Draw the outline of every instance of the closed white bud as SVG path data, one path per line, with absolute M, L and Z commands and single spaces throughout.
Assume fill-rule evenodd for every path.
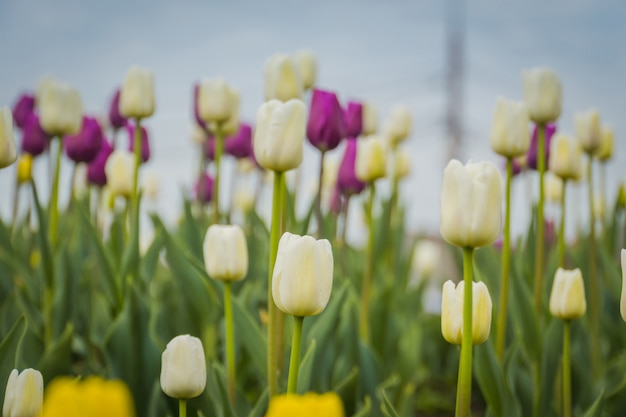
M 222 79 L 210 80 L 206 79 L 201 81 L 199 88 L 198 101 L 198 111 L 201 118 L 208 123 L 224 123 L 236 113 L 238 112 L 239 98 L 238 93 L 234 90 Z
M 17 158 L 16 146 L 15 143 L 13 123 L 13 119 L 11 111 L 8 107 L 2 107 L 0 110 L 0 168 L 6 167 L 14 163 Z
M 6 388 L 2 413 L 3 417 L 37 417 L 42 409 L 43 399 L 43 379 L 42 375 L 39 371 L 32 369 L 26 369 L 20 374 L 17 369 L 13 369 L 9 376 Z
M 156 201 L 158 197 L 160 188 L 160 183 L 159 178 L 156 173 L 151 171 L 146 171 L 142 177 L 142 182 L 141 187 L 142 193 L 144 197 L 150 200 Z
M 415 247 L 412 258 L 412 266 L 415 273 L 422 277 L 431 277 L 440 265 L 442 260 L 441 249 L 440 245 L 432 241 L 426 240 L 421 240 Z
M 128 198 L 131 196 L 133 189 L 133 182 L 135 166 L 135 155 L 129 151 L 121 149 L 117 149 L 108 158 L 105 165 L 105 172 L 107 180 L 107 187 L 112 197 L 121 196 Z
M 543 67 L 538 67 L 522 72 L 524 96 L 524 100 L 528 109 L 530 118 L 533 122 L 543 125 L 549 122 L 555 121 L 560 117 L 562 106 L 562 90 L 561 83 L 557 74 L 551 69 Z
M 586 303 L 583 279 L 580 269 L 570 270 L 566 270 L 559 268 L 556 272 L 553 283 L 552 290 L 550 295 L 549 306 L 550 311 L 553 316 L 565 320 L 570 320 L 578 318 L 584 315 L 586 311 Z
M 568 138 L 565 134 L 557 133 L 552 139 L 550 146 L 550 151 L 548 165 L 551 172 L 565 180 L 572 180 L 576 181 L 580 179 L 582 175 L 582 153 L 579 144 Z
M 528 150 L 530 145 L 530 138 L 529 125 L 530 121 L 527 106 L 522 102 L 518 102 L 509 100 L 499 97 L 497 101 L 492 122 L 491 137 L 490 141 L 492 149 L 498 154 L 505 157 L 510 158 L 518 157 L 525 154 Z
M 385 146 L 383 142 L 380 138 L 373 136 L 369 136 L 358 141 L 355 165 L 355 172 L 356 176 L 360 181 L 367 182 L 372 182 L 386 175 L 386 157 Z
M 275 54 L 266 61 L 264 67 L 265 91 L 265 100 L 271 100 L 288 101 L 292 99 L 299 99 L 302 95 L 302 83 L 298 69 L 293 59 L 287 55 L 283 54 Z
M 296 53 L 294 57 L 298 68 L 304 90 L 309 90 L 315 85 L 316 79 L 317 68 L 317 64 L 315 56 L 311 51 L 305 50 L 301 50 Z
M 400 179 L 408 176 L 410 172 L 410 156 L 408 152 L 404 150 L 399 149 L 395 151 L 394 162 L 394 178 Z
M 362 105 L 362 134 L 366 136 L 376 134 L 378 127 L 378 113 L 376 107 L 370 102 L 364 102 Z
M 463 322 L 464 300 L 465 283 L 462 280 L 456 287 L 452 281 L 449 280 L 444 283 L 442 294 L 441 315 L 441 324 L 442 334 L 445 340 L 452 344 L 461 345 L 463 333 Z M 492 301 L 487 286 L 482 282 L 472 282 L 472 344 L 476 345 L 484 343 L 488 338 L 490 333 L 492 314 Z
M 563 191 L 563 180 L 559 177 L 555 175 L 548 172 L 544 178 L 546 193 L 548 200 L 554 203 L 559 204 L 561 200 Z
M 602 126 L 602 131 L 600 145 L 596 151 L 596 155 L 599 160 L 604 162 L 610 160 L 613 154 L 613 141 L 614 143 L 613 131 L 610 127 L 606 126 Z
M 70 85 L 50 80 L 46 82 L 42 85 L 38 99 L 40 122 L 42 129 L 52 136 L 56 136 L 60 137 L 78 133 L 82 127 L 83 113 L 82 100 L 77 90 Z
M 412 118 L 410 110 L 408 107 L 402 105 L 398 105 L 392 108 L 387 124 L 386 133 L 388 139 L 391 145 L 394 146 L 405 140 L 410 134 L 412 122 Z
M 575 138 L 580 142 L 583 150 L 587 153 L 593 153 L 600 147 L 602 136 L 599 113 L 595 110 L 591 110 L 585 113 L 576 114 L 574 117 Z
M 206 367 L 205 356 L 202 343 L 198 338 L 188 335 L 179 335 L 172 339 L 167 345 L 165 350 L 162 355 L 162 365 L 160 377 L 160 384 L 164 393 L 173 398 L 178 399 L 187 399 L 197 397 L 204 391 L 206 384 Z
M 203 248 L 205 265 L 208 275 L 215 280 L 226 281 L 237 281 L 243 279 L 247 273 L 248 267 L 248 253 L 246 239 L 243 230 L 237 225 L 216 225 L 209 226 L 205 237 Z
M 154 77 L 152 71 L 137 66 L 133 66 L 128 70 L 120 91 L 119 111 L 125 118 L 145 118 L 154 114 L 155 107 Z

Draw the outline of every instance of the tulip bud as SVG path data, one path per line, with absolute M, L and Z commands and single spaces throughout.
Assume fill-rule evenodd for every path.
M 622 286 L 620 304 L 620 311 L 622 319 L 626 322 L 626 249 L 621 249 L 621 259 L 622 281 Z
M 538 139 L 539 129 L 537 125 L 534 125 L 533 130 L 530 147 L 527 154 L 526 165 L 529 168 L 537 170 L 538 168 Z M 544 131 L 545 157 L 544 162 L 547 166 L 550 156 L 551 142 L 557 129 L 556 124 L 549 123 L 544 126 Z
M 555 204 L 559 204 L 561 200 L 563 191 L 563 180 L 559 177 L 555 175 L 548 172 L 544 178 L 547 199 Z
M 585 293 L 583 279 L 580 269 L 570 270 L 566 270 L 560 268 L 556 271 L 550 296 L 549 305 L 550 312 L 553 316 L 565 320 L 570 320 L 578 318 L 584 315 L 586 311 L 586 306 Z
M 582 175 L 582 155 L 578 144 L 571 140 L 565 135 L 560 133 L 556 135 L 552 141 L 549 162 L 549 170 L 564 180 L 572 180 L 576 181 L 580 179 Z
M 147 162 L 150 158 L 150 144 L 149 137 L 147 129 L 143 126 L 141 126 L 141 162 L 143 163 Z M 126 125 L 126 129 L 128 136 L 129 143 L 128 150 L 132 153 L 134 153 L 135 139 L 135 132 L 136 126 L 130 123 Z
M 87 179 L 88 183 L 99 186 L 103 186 L 107 183 L 107 179 L 105 169 L 106 163 L 109 157 L 113 152 L 113 147 L 108 141 L 104 140 L 100 149 L 94 160 L 88 164 L 87 171 Z
M 286 232 L 282 236 L 280 240 L 273 274 L 272 291 L 275 304 L 284 313 L 302 317 L 316 315 L 322 312 L 328 303 L 331 294 L 333 278 L 333 257 L 330 243 L 327 239 L 316 240 L 310 236 L 300 236 Z
M 222 134 L 226 137 L 231 136 L 237 133 L 239 129 L 240 123 L 239 111 L 240 101 L 240 97 L 239 92 L 233 90 L 232 100 L 233 110 L 230 116 L 221 126 Z M 215 131 L 217 127 L 213 122 L 210 127 Z
M 452 344 L 461 345 L 463 333 L 464 289 L 465 284 L 462 280 L 456 287 L 452 281 L 449 280 L 444 283 L 442 295 L 441 314 L 441 324 L 442 334 L 445 340 Z M 472 344 L 476 345 L 484 343 L 488 338 L 490 333 L 492 313 L 492 301 L 487 286 L 482 282 L 472 282 Z
M 207 379 L 205 357 L 202 342 L 198 338 L 188 335 L 179 335 L 172 339 L 167 345 L 165 350 L 162 355 L 162 365 L 160 377 L 160 384 L 164 393 L 173 398 L 178 399 L 187 399 L 197 397 L 204 391 Z
M 246 276 L 248 268 L 248 253 L 246 239 L 243 230 L 237 225 L 219 225 L 215 224 L 208 228 L 204 241 L 204 257 L 205 265 L 208 275 L 215 280 L 226 281 L 238 281 L 242 279 Z
M 43 153 L 48 148 L 51 137 L 41 128 L 38 115 L 33 112 L 26 120 L 22 129 L 22 134 L 21 151 L 32 155 L 33 156 L 37 156 Z
M 362 126 L 362 135 L 371 135 L 375 134 L 378 128 L 378 113 L 376 107 L 372 103 L 368 102 L 364 102 L 362 110 L 362 119 L 363 117 Z
M 285 102 L 294 99 L 299 99 L 302 95 L 302 83 L 299 72 L 292 58 L 284 54 L 276 54 L 269 58 L 265 63 L 264 68 L 265 90 L 265 100 L 277 100 Z
M 145 172 L 142 178 L 142 183 L 141 188 L 143 196 L 151 200 L 156 201 L 158 197 L 159 193 L 160 186 L 159 181 L 159 177 L 153 172 L 149 171 Z
M 530 136 L 528 128 L 530 120 L 526 106 L 523 102 L 518 102 L 512 101 L 499 97 L 497 101 L 492 123 L 491 138 L 491 148 L 499 155 L 509 158 L 513 158 L 523 155 L 528 151 L 530 144 Z
M 69 85 L 54 81 L 50 81 L 42 87 L 40 99 L 38 96 L 39 115 L 41 127 L 51 136 L 59 136 L 70 135 L 78 133 L 81 129 L 83 118 L 83 110 L 81 98 L 77 90 Z
M 2 413 L 3 417 L 34 417 L 38 416 L 42 408 L 43 400 L 43 379 L 42 375 L 39 371 L 29 368 L 19 373 L 17 369 L 13 369 L 9 376 L 6 388 Z
M 136 66 L 132 66 L 128 71 L 120 91 L 120 96 L 118 108 L 121 115 L 127 118 L 144 118 L 152 116 L 155 110 L 154 77 L 152 71 Z
M 386 175 L 386 158 L 385 147 L 383 141 L 377 137 L 372 136 L 358 140 L 355 169 L 356 177 L 361 181 L 368 183 L 372 182 Z
M 426 240 L 421 240 L 415 247 L 412 258 L 413 271 L 418 275 L 422 277 L 431 277 L 438 268 L 440 266 L 442 258 L 440 245 L 432 241 Z
M 84 117 L 81 129 L 77 134 L 68 136 L 63 139 L 63 142 L 68 158 L 77 163 L 82 162 L 91 162 L 97 155 L 102 145 L 104 139 L 102 130 L 100 124 L 95 118 L 89 117 Z
M 13 116 L 15 123 L 19 128 L 23 129 L 24 125 L 29 117 L 34 114 L 35 106 L 35 97 L 31 94 L 22 94 L 18 99 L 13 108 Z
M 315 85 L 317 68 L 317 64 L 316 59 L 312 52 L 307 50 L 301 50 L 296 53 L 294 57 L 301 79 L 303 88 L 305 90 L 309 90 Z
M 600 145 L 597 150 L 596 155 L 600 161 L 605 162 L 612 158 L 613 150 L 613 130 L 607 126 L 603 126 L 602 131 Z
M 257 113 L 257 120 L 254 138 L 254 155 L 259 164 L 264 168 L 279 172 L 283 172 L 296 168 L 301 164 L 303 157 L 303 143 L 305 132 L 306 107 L 301 100 L 290 100 L 284 103 L 274 99 L 261 105 Z
M 205 79 L 200 83 L 198 97 L 198 111 L 201 119 L 207 123 L 216 123 L 221 124 L 227 121 L 233 113 L 237 112 L 238 104 L 238 94 L 222 79 L 209 80 Z
M 591 110 L 586 113 L 578 114 L 574 115 L 574 121 L 575 135 L 582 147 L 583 151 L 589 153 L 593 153 L 600 147 L 602 136 L 599 113 L 595 110 Z
M 501 221 L 502 190 L 500 175 L 496 166 L 489 162 L 475 163 L 470 162 L 464 166 L 457 160 L 451 160 L 445 169 L 441 197 L 441 208 L 440 231 L 444 240 L 452 245 L 475 248 L 490 245 L 496 240 L 500 231 Z
M 347 195 L 360 193 L 365 187 L 365 183 L 357 178 L 355 169 L 358 140 L 354 137 L 350 137 L 345 141 L 347 142 L 344 154 L 338 172 L 337 185 L 341 193 Z
M 214 180 L 207 173 L 203 173 L 194 186 L 194 195 L 196 200 L 203 204 L 208 204 L 212 200 L 212 196 L 214 184 Z
M 528 109 L 530 118 L 533 122 L 543 125 L 557 120 L 561 113 L 562 90 L 561 83 L 556 73 L 552 69 L 541 67 L 537 67 L 522 72 L 522 76 L 524 93 L 524 100 Z
M 21 153 L 17 161 L 17 180 L 19 184 L 29 182 L 32 178 L 32 170 L 33 156 L 27 153 Z
M 411 113 L 408 107 L 400 105 L 393 107 L 388 122 L 386 131 L 390 144 L 394 146 L 404 141 L 409 136 L 412 122 L 411 117 Z
M 225 139 L 225 152 L 237 158 L 248 158 L 253 153 L 252 136 L 252 127 L 245 123 L 240 123 L 237 132 L 232 136 Z
M 128 151 L 117 149 L 108 158 L 105 165 L 105 173 L 109 190 L 112 196 L 122 196 L 128 198 L 132 195 L 133 187 L 133 181 L 135 166 L 135 158 L 134 154 Z
M 394 178 L 399 179 L 403 178 L 409 175 L 410 171 L 410 156 L 407 151 L 401 150 L 396 150 L 394 158 Z
M 345 132 L 345 136 L 349 138 L 354 138 L 358 137 L 361 133 L 363 129 L 363 106 L 360 102 L 349 101 L 347 106 L 343 112 L 343 120 Z
M 117 89 L 115 92 L 110 104 L 108 118 L 110 125 L 114 127 L 115 129 L 119 129 L 123 127 L 127 124 L 127 120 L 120 112 L 119 106 L 120 100 L 121 90 Z
M 13 118 L 10 109 L 7 107 L 0 107 L 0 168 L 6 167 L 12 164 L 17 158 L 17 153 L 15 144 L 13 124 Z
M 312 93 L 311 104 L 307 126 L 307 136 L 311 144 L 323 152 L 334 149 L 338 146 L 344 135 L 343 118 L 342 110 L 337 97 L 335 93 L 318 89 L 313 89 Z

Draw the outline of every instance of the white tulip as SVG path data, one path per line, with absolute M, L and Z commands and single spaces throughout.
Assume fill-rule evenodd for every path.
M 178 399 L 187 399 L 197 397 L 204 391 L 206 384 L 206 367 L 205 356 L 202 343 L 198 338 L 188 335 L 179 335 L 172 339 L 167 345 L 165 350 L 162 355 L 162 365 L 160 377 L 160 384 L 164 393 L 173 398 Z
M 410 156 L 408 152 L 404 150 L 399 149 L 395 151 L 394 162 L 394 176 L 397 180 L 408 176 L 410 172 Z
M 42 129 L 50 135 L 60 137 L 78 133 L 82 126 L 83 113 L 82 100 L 77 90 L 69 85 L 60 82 L 52 81 L 48 81 L 42 85 L 38 99 L 40 122 Z
M 372 182 L 386 175 L 386 154 L 384 142 L 379 137 L 372 136 L 360 139 L 357 143 L 357 149 L 355 165 L 355 173 L 357 178 L 364 182 Z
M 297 65 L 303 86 L 304 90 L 309 90 L 315 85 L 317 69 L 317 64 L 315 56 L 311 51 L 305 50 L 301 50 L 296 53 L 294 57 L 295 61 Z
M 158 197 L 160 188 L 160 183 L 158 175 L 154 172 L 150 171 L 146 171 L 142 177 L 142 181 L 141 188 L 143 196 L 150 200 L 156 201 Z
M 597 150 L 600 146 L 602 138 L 602 134 L 599 113 L 593 109 L 585 113 L 576 114 L 574 117 L 575 136 L 582 146 L 583 152 L 592 153 Z
M 238 112 L 239 99 L 238 98 L 238 93 L 234 90 L 222 79 L 210 80 L 206 79 L 201 81 L 199 88 L 198 101 L 198 109 L 200 117 L 207 123 L 215 123 L 222 124 Z
M 584 315 L 586 311 L 586 303 L 583 279 L 580 269 L 570 270 L 565 270 L 560 268 L 556 271 L 550 296 L 549 305 L 550 312 L 553 316 L 565 320 L 570 320 L 578 318 Z
M 402 105 L 398 105 L 392 108 L 387 124 L 386 133 L 391 145 L 394 146 L 405 140 L 410 134 L 412 122 L 411 110 L 407 107 Z
M 563 194 L 563 180 L 558 176 L 549 172 L 548 172 L 544 178 L 545 187 L 546 191 L 546 196 L 548 200 L 559 205 Z
M 366 136 L 376 134 L 378 127 L 378 113 L 376 107 L 372 103 L 368 102 L 364 102 L 362 105 L 362 134 Z
M 528 151 L 530 144 L 530 138 L 529 125 L 530 121 L 528 111 L 526 105 L 522 102 L 518 102 L 512 101 L 499 97 L 497 101 L 492 123 L 491 136 L 491 148 L 498 154 L 508 158 L 512 158 L 522 156 Z
M 565 180 L 571 180 L 578 181 L 582 175 L 582 155 L 581 150 L 577 143 L 571 140 L 565 134 L 559 133 L 552 138 L 550 146 L 550 151 L 548 165 L 551 172 Z
M 613 130 L 607 126 L 603 126 L 602 131 L 600 145 L 596 151 L 596 155 L 599 160 L 603 162 L 610 160 L 612 158 L 614 137 L 613 136 Z
M 6 167 L 14 163 L 17 158 L 16 146 L 14 136 L 13 119 L 11 111 L 8 107 L 2 107 L 0 110 L 0 168 Z
M 298 69 L 293 59 L 287 55 L 283 54 L 275 54 L 266 61 L 264 67 L 265 91 L 265 100 L 274 100 L 287 101 L 293 99 L 299 99 L 302 95 L 302 83 Z
M 208 275 L 215 280 L 226 281 L 237 281 L 243 279 L 247 273 L 248 267 L 248 253 L 246 239 L 243 230 L 237 225 L 218 225 L 216 224 L 209 227 L 205 236 L 203 248 L 205 265 Z
M 130 118 L 144 118 L 152 116 L 155 110 L 155 100 L 154 77 L 152 71 L 136 66 L 132 66 L 128 71 L 120 91 L 119 110 L 123 117 Z
M 112 197 L 119 196 L 130 198 L 133 191 L 133 182 L 135 166 L 135 155 L 129 151 L 121 149 L 117 149 L 108 158 L 105 165 L 105 172 L 107 179 L 107 187 Z
M 531 120 L 538 124 L 544 124 L 555 121 L 560 117 L 562 105 L 562 90 L 561 83 L 557 74 L 551 69 L 543 67 L 538 67 L 529 70 L 523 71 L 522 75 L 524 91 L 524 100 L 528 109 Z
M 32 369 L 26 369 L 20 374 L 17 369 L 13 369 L 8 378 L 5 394 L 2 413 L 3 417 L 34 417 L 38 416 L 42 408 L 43 402 L 43 379 L 42 375 L 39 371 Z
M 441 249 L 440 245 L 430 240 L 421 240 L 415 247 L 412 258 L 413 271 L 418 275 L 422 277 L 431 277 L 435 271 L 439 268 L 442 260 Z
M 462 280 L 456 287 L 452 281 L 449 280 L 444 283 L 442 294 L 441 315 L 441 326 L 442 334 L 445 340 L 452 344 L 461 345 L 463 333 L 463 321 L 464 299 L 465 284 Z M 492 314 L 492 301 L 487 286 L 482 282 L 472 282 L 472 344 L 476 345 L 484 343 L 488 338 L 490 333 Z

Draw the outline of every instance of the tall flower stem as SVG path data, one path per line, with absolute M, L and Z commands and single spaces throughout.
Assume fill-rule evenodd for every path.
M 224 309 L 226 332 L 226 358 L 228 382 L 227 384 L 228 388 L 228 394 L 232 405 L 235 406 L 236 397 L 235 384 L 236 375 L 235 374 L 235 354 L 234 333 L 234 329 L 232 305 L 232 293 L 231 282 L 228 281 L 224 283 Z
M 599 323 L 600 301 L 600 292 L 599 283 L 596 273 L 596 237 L 595 228 L 594 205 L 593 172 L 593 155 L 589 152 L 588 157 L 587 173 L 589 208 L 589 221 L 590 225 L 589 244 L 590 301 L 591 336 L 590 342 L 592 369 L 594 377 L 598 376 L 599 358 L 600 353 L 598 331 Z
M 504 355 L 506 336 L 509 283 L 510 259 L 510 223 L 511 201 L 511 189 L 513 162 L 512 158 L 507 158 L 506 169 L 507 173 L 506 180 L 506 188 L 505 195 L 506 199 L 503 239 L 501 271 L 500 306 L 498 314 L 496 345 L 496 351 L 498 359 L 502 362 Z
M 140 226 L 139 205 L 140 207 L 139 178 L 139 168 L 142 162 L 142 138 L 141 119 L 137 117 L 134 134 L 134 151 L 135 163 L 133 177 L 133 190 L 130 201 L 131 231 L 130 241 L 133 246 L 133 249 L 136 259 L 135 265 L 133 265 L 133 272 L 135 279 L 139 280 L 139 256 L 140 252 L 139 248 Z
M 268 292 L 267 296 L 268 312 L 268 336 L 267 363 L 268 367 L 267 372 L 269 393 L 270 397 L 277 395 L 278 391 L 277 368 L 277 358 L 276 354 L 277 346 L 277 329 L 276 327 L 277 309 L 273 300 L 272 289 L 272 282 L 274 266 L 276 259 L 280 237 L 281 219 L 281 215 L 284 197 L 283 194 L 283 184 L 282 184 L 284 173 L 280 172 L 274 172 L 274 183 L 270 237 L 269 256 L 268 279 Z
M 369 305 L 374 268 L 375 259 L 374 254 L 374 213 L 375 187 L 374 183 L 371 183 L 368 207 L 368 219 L 369 235 L 366 250 L 366 262 L 362 285 L 362 289 L 360 303 L 360 327 L 359 325 L 361 339 L 366 342 L 369 341 Z
M 58 202 L 60 175 L 63 145 L 62 147 L 62 137 L 57 137 L 56 142 L 58 143 L 57 152 L 55 158 L 54 173 L 49 207 L 50 219 L 50 241 L 54 244 L 57 238 L 58 222 L 59 215 Z
M 545 234 L 544 230 L 545 226 L 544 219 L 544 197 L 545 193 L 544 188 L 545 164 L 545 125 L 538 125 L 538 133 L 537 138 L 538 148 L 537 165 L 539 173 L 539 196 L 537 210 L 537 226 L 536 231 L 535 260 L 534 283 L 534 288 L 535 310 L 537 318 L 541 317 L 543 287 L 544 263 L 544 250 Z
M 317 225 L 317 237 L 320 238 L 323 236 L 323 219 L 321 207 L 322 193 L 323 182 L 324 160 L 326 152 L 322 150 L 321 152 L 320 161 L 319 175 L 318 182 L 317 194 L 315 202 L 315 210 Z
M 568 319 L 564 321 L 563 346 L 563 356 L 562 360 L 563 376 L 562 383 L 563 381 L 563 417 L 572 417 L 571 402 L 571 355 L 570 351 L 571 329 L 571 323 Z
M 180 399 L 179 402 L 179 417 L 187 417 L 187 400 L 185 399 Z
M 563 191 L 562 191 L 560 204 L 561 208 L 561 217 L 560 222 L 557 248 L 558 262 L 559 267 L 565 267 L 565 234 L 566 212 L 566 198 L 567 180 L 563 179 Z
M 223 152 L 224 144 L 224 140 L 222 128 L 221 124 L 217 124 L 215 131 L 215 176 L 213 197 L 214 211 L 214 223 L 219 224 L 221 219 L 220 214 L 220 205 L 219 200 L 221 175 L 221 159 Z
M 297 386 L 300 361 L 300 356 L 302 332 L 304 317 L 294 316 L 294 329 L 290 362 L 287 394 L 293 394 L 297 393 Z
M 341 230 L 340 238 L 341 246 L 340 245 L 342 255 L 340 261 L 342 276 L 347 276 L 347 253 L 348 253 L 346 237 L 347 235 L 349 205 L 351 198 L 351 193 L 348 193 L 345 197 L 345 201 L 342 208 L 343 214 L 343 222 Z
M 457 389 L 456 408 L 455 417 L 469 417 L 471 410 L 472 357 L 473 342 L 472 335 L 472 315 L 473 309 L 472 304 L 473 298 L 472 294 L 473 286 L 473 248 L 463 248 L 463 268 L 464 290 L 463 313 L 463 331 L 461 349 L 461 355 L 459 369 Z

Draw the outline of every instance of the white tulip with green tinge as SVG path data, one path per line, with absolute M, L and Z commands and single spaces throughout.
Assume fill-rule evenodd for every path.
M 574 125 L 575 137 L 580 143 L 584 151 L 588 153 L 593 153 L 601 146 L 602 133 L 600 117 L 597 111 L 592 109 L 585 113 L 579 113 L 574 116 Z
M 172 339 L 167 345 L 165 350 L 162 355 L 162 365 L 160 377 L 160 384 L 164 393 L 173 398 L 180 399 L 185 399 L 197 397 L 204 391 L 207 378 L 205 356 L 202 343 L 198 338 L 188 335 L 179 335 Z
M 400 179 L 406 177 L 410 174 L 410 156 L 408 152 L 399 148 L 395 153 L 394 160 L 394 178 Z
M 6 167 L 14 163 L 17 158 L 16 146 L 14 136 L 13 119 L 11 111 L 8 107 L 2 107 L 0 110 L 0 168 Z
M 203 244 L 205 266 L 208 274 L 212 279 L 223 281 L 237 281 L 242 279 L 246 276 L 248 268 L 248 253 L 245 235 L 240 226 L 236 225 L 213 225 L 208 228 Z
M 492 149 L 498 154 L 508 158 L 514 158 L 524 155 L 528 151 L 530 144 L 530 134 L 528 126 L 530 121 L 527 106 L 522 102 L 518 102 L 509 100 L 499 97 L 496 102 L 496 106 L 493 117 L 490 142 Z
M 602 129 L 600 145 L 596 151 L 596 155 L 599 160 L 604 162 L 610 160 L 613 154 L 613 144 L 614 140 L 613 131 L 609 126 L 603 126 Z
M 155 108 L 155 100 L 154 77 L 152 71 L 137 66 L 133 66 L 128 70 L 120 91 L 119 111 L 125 118 L 145 118 L 153 115 Z
M 397 105 L 392 108 L 386 128 L 386 135 L 391 145 L 396 145 L 407 139 L 410 134 L 412 119 L 411 113 L 409 108 L 403 105 Z
M 112 196 L 122 196 L 128 198 L 131 196 L 133 189 L 133 178 L 136 161 L 135 156 L 132 152 L 121 149 L 117 149 L 108 158 L 105 165 L 105 172 L 107 180 L 107 186 Z
M 562 87 L 558 75 L 552 69 L 543 67 L 537 67 L 522 72 L 524 100 L 529 112 L 530 119 L 537 124 L 544 124 L 557 120 L 561 114 L 562 108 Z
M 32 369 L 26 369 L 19 374 L 18 369 L 13 369 L 9 376 L 6 388 L 2 413 L 3 417 L 34 417 L 38 416 L 42 408 L 43 400 L 43 379 L 42 375 L 39 371 Z
M 199 86 L 198 103 L 198 111 L 201 118 L 208 123 L 223 123 L 233 117 L 238 115 L 239 100 L 239 96 L 238 92 L 231 88 L 222 78 L 211 80 L 208 79 L 202 80 Z
M 39 110 L 40 122 L 42 129 L 52 136 L 63 136 L 78 133 L 82 126 L 83 110 L 82 101 L 80 96 L 78 90 L 67 84 L 51 80 L 48 80 L 41 84 L 37 104 Z
M 317 62 L 315 56 L 311 51 L 307 50 L 300 50 L 295 54 L 294 59 L 297 65 L 298 70 L 301 78 L 302 84 L 304 90 L 308 90 L 314 87 L 316 81 L 317 69 Z
M 463 333 L 463 313 L 465 284 L 462 280 L 456 287 L 452 281 L 449 280 L 444 283 L 442 294 L 441 317 L 441 324 L 442 334 L 445 340 L 452 344 L 461 345 Z M 490 333 L 492 314 L 492 301 L 487 286 L 482 282 L 472 282 L 472 345 L 483 344 L 488 338 Z
M 562 133 L 558 133 L 552 140 L 550 146 L 550 152 L 548 164 L 550 171 L 564 180 L 571 180 L 578 181 L 582 175 L 582 153 L 579 145 Z
M 362 107 L 362 135 L 372 135 L 376 133 L 378 128 L 378 112 L 375 106 L 370 102 L 363 102 Z
M 264 67 L 265 95 L 265 100 L 279 100 L 284 102 L 293 99 L 298 99 L 302 97 L 302 88 L 303 84 L 298 67 L 292 58 L 285 54 L 275 54 L 266 61 Z
M 384 143 L 381 139 L 375 136 L 369 136 L 361 139 L 357 143 L 357 148 L 355 166 L 355 173 L 357 178 L 364 182 L 369 183 L 386 176 L 386 151 Z
M 565 320 L 570 320 L 578 318 L 584 315 L 586 311 L 586 303 L 583 279 L 580 269 L 570 270 L 566 270 L 559 268 L 555 274 L 549 302 L 549 307 L 551 314 L 555 317 Z

